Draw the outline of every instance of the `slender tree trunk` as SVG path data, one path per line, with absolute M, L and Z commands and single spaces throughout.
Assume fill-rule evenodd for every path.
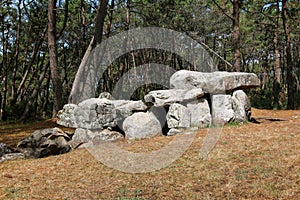
M 274 31 L 274 38 L 273 43 L 274 41 L 274 46 L 275 64 L 275 75 L 277 84 L 281 85 L 281 74 L 280 57 L 278 41 L 279 33 L 279 12 L 280 14 L 279 7 L 279 0 L 277 1 L 276 14 L 276 19 Z
M 42 109 L 43 113 L 43 117 L 44 119 L 47 115 L 47 110 L 49 102 L 49 96 L 50 84 L 51 78 L 50 78 L 51 76 L 49 68 L 47 71 L 48 75 L 46 75 L 47 81 L 46 86 L 45 84 L 44 95 L 43 105 Z
M 106 38 L 107 38 L 109 37 L 111 32 L 111 28 L 113 24 L 113 18 L 115 3 L 115 1 L 111 1 L 111 5 L 109 9 L 109 13 L 108 18 L 109 18 L 109 22 L 106 28 Z
M 99 5 L 97 10 L 97 14 L 95 24 L 95 28 L 94 41 L 93 48 L 100 44 L 102 40 L 104 27 L 104 23 L 107 12 L 107 10 L 108 0 L 99 0 Z
M 84 96 L 78 94 L 78 93 L 82 93 L 82 87 L 83 89 L 85 83 L 81 82 L 84 81 L 81 79 L 84 74 L 88 73 L 86 68 L 86 64 L 91 53 L 93 49 L 94 48 L 101 43 L 103 34 L 104 21 L 105 19 L 108 2 L 108 0 L 99 0 L 99 6 L 98 6 L 96 19 L 95 26 L 95 30 L 94 37 L 92 38 L 88 47 L 81 62 L 75 77 L 68 101 L 70 103 L 74 103 L 76 104 L 83 100 Z
M 103 91 L 112 92 L 114 83 L 116 82 L 113 77 L 114 71 L 115 69 L 113 67 L 109 67 L 107 70 L 107 74 L 103 77 L 106 84 L 106 86 L 104 90 L 101 90 L 101 87 L 98 86 L 98 90 L 100 94 Z M 111 27 L 113 24 L 113 17 L 114 1 L 111 1 L 111 5 L 108 14 L 107 12 L 108 17 L 108 21 L 109 20 L 106 27 L 106 37 L 107 39 L 110 35 L 111 31 Z
M 48 69 L 49 65 L 49 61 L 47 61 L 44 68 L 41 73 L 37 83 L 36 83 L 32 93 L 31 94 L 28 101 L 26 105 L 23 113 L 21 117 L 21 121 L 26 121 L 27 118 L 29 114 L 30 109 L 32 106 L 34 102 L 34 100 L 37 96 L 43 81 L 45 77 L 45 75 Z
M 36 42 L 33 49 L 31 53 L 32 57 L 32 58 L 30 62 L 27 66 L 28 67 L 24 67 L 24 69 L 22 73 L 22 79 L 16 91 L 16 93 L 14 96 L 13 101 L 12 99 L 12 104 L 14 104 L 16 103 L 19 96 L 21 95 L 21 99 L 23 98 L 21 94 L 24 89 L 25 85 L 27 79 L 30 74 L 31 69 L 32 69 L 37 57 L 39 57 L 39 50 L 41 46 L 44 41 L 44 36 L 46 35 L 47 31 L 47 26 L 46 26 L 43 31 L 43 34 L 42 34 L 40 39 Z M 36 63 L 38 63 L 37 61 Z M 23 64 L 25 64 L 24 62 Z
M 234 0 L 232 1 L 233 7 L 233 19 L 232 17 L 233 25 L 233 64 L 233 70 L 239 72 L 241 69 L 241 61 L 240 42 L 240 34 L 239 23 L 239 19 L 241 3 L 242 3 L 241 0 Z
M 278 41 L 279 33 L 279 13 L 280 15 L 279 6 L 279 0 L 277 1 L 276 12 L 276 18 L 274 30 L 274 39 L 273 37 L 274 47 L 275 65 L 275 80 L 273 85 L 274 97 L 274 103 L 273 107 L 278 107 L 280 102 L 279 101 L 279 96 L 281 85 L 281 68 L 280 57 Z
M 8 44 L 9 39 L 8 37 L 9 33 L 6 33 L 5 35 L 4 28 L 2 33 L 3 37 L 3 73 L 2 77 L 3 89 L 3 93 L 1 101 L 0 110 L 0 116 L 1 120 L 6 121 L 7 119 L 6 106 L 7 102 L 7 98 L 8 80 L 8 56 L 7 58 Z
M 63 103 L 62 100 L 62 87 L 61 82 L 60 75 L 58 71 L 57 50 L 56 43 L 56 0 L 48 0 L 48 43 L 49 53 L 50 65 L 51 77 L 53 86 L 54 98 L 54 103 L 52 115 L 53 118 L 56 117 L 57 112 L 60 110 Z
M 86 64 L 91 52 L 93 48 L 92 49 L 92 45 L 94 42 L 94 36 L 91 40 L 89 45 L 85 53 L 83 58 L 82 59 L 79 67 L 75 77 L 71 91 L 69 96 L 68 103 L 72 103 L 77 104 L 82 100 L 78 98 L 78 93 L 81 92 L 81 88 L 83 87 L 81 77 L 82 76 L 84 75 L 85 71 Z
M 87 24 L 86 21 L 87 14 L 86 13 L 86 4 L 85 0 L 80 0 L 80 26 L 81 34 L 79 38 L 80 38 L 80 41 L 78 41 L 78 45 L 79 45 L 77 49 L 76 48 L 77 54 L 80 58 L 84 56 L 84 54 L 83 54 L 86 50 L 87 42 L 86 25 Z
M 22 18 L 21 6 L 22 1 L 20 0 L 19 0 L 18 5 L 18 21 L 16 37 L 15 43 L 16 47 L 16 50 L 14 58 L 14 65 L 11 80 L 11 98 L 12 100 L 16 99 L 16 93 L 17 95 L 16 86 L 16 77 L 19 65 L 18 60 L 19 62 L 19 53 L 20 35 Z
M 286 9 L 287 0 L 283 0 L 282 3 L 282 20 L 285 33 L 286 45 L 286 61 L 287 67 L 286 69 L 287 73 L 286 77 L 287 81 L 286 80 L 288 92 L 288 99 L 287 108 L 289 109 L 293 109 L 295 108 L 294 89 L 293 67 L 291 51 L 291 42 L 289 26 L 287 19 L 287 7 Z
M 2 42 L 3 54 L 1 66 L 3 73 L 2 75 L 1 73 L 1 80 L 0 80 L 2 84 L 2 91 L 0 91 L 0 95 L 2 93 L 1 97 L 0 108 L 0 120 L 6 121 L 7 119 L 7 110 L 6 112 L 8 89 L 8 69 L 9 65 L 8 60 L 8 50 L 9 38 L 10 30 L 8 27 L 6 32 L 5 29 L 6 28 L 1 28 L 2 30 Z M 7 14 L 2 14 L 1 21 L 2 24 L 5 24 L 5 20 L 4 22 L 5 16 Z M 1 10 L 3 10 L 2 7 L 2 2 L 0 5 Z

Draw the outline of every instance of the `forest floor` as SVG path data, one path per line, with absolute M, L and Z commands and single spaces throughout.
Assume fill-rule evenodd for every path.
M 261 124 L 249 123 L 237 126 L 233 124 L 223 127 L 219 141 L 206 160 L 200 160 L 198 157 L 202 142 L 208 129 L 202 129 L 197 132 L 192 144 L 180 158 L 167 167 L 154 172 L 134 174 L 121 172 L 103 165 L 90 154 L 88 150 L 81 148 L 66 154 L 39 159 L 12 160 L 0 163 L 0 199 L 66 199 L 70 200 L 83 199 L 117 199 L 121 200 L 156 199 L 300 199 L 300 111 L 280 111 L 253 109 L 252 115 Z M 48 128 L 56 126 L 52 121 L 44 121 L 31 124 L 22 125 L 11 123 L 1 124 L 0 131 L 0 141 L 14 146 L 20 139 L 38 129 Z M 134 152 L 157 150 L 175 138 L 173 137 L 158 136 L 153 138 L 135 141 L 119 141 L 115 144 Z

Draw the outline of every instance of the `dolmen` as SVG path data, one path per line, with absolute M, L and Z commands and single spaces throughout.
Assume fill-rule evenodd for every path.
M 164 90 L 154 90 L 145 95 L 144 101 L 118 100 L 113 99 L 108 93 L 102 93 L 99 98 L 93 98 L 85 100 L 77 104 L 66 104 L 58 114 L 57 124 L 76 129 L 71 141 L 75 144 L 86 143 L 95 140 L 99 140 L 112 141 L 123 138 L 130 139 L 140 139 L 147 138 L 162 134 L 167 135 L 172 135 L 180 133 L 186 129 L 208 127 L 212 125 L 217 126 L 222 126 L 230 122 L 243 123 L 251 118 L 251 106 L 250 101 L 244 90 L 254 88 L 260 85 L 260 81 L 255 73 L 231 72 L 214 72 L 210 73 L 182 70 L 174 73 L 170 79 L 170 89 Z

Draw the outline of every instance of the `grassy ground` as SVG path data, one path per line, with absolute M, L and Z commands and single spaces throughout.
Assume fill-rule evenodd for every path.
M 85 149 L 78 149 L 67 154 L 40 159 L 17 160 L 0 163 L 0 199 L 115 199 L 123 200 L 152 199 L 300 199 L 300 111 L 273 111 L 253 109 L 253 116 L 263 123 L 259 124 L 250 123 L 239 126 L 230 125 L 222 129 L 222 133 L 217 145 L 206 160 L 199 160 L 198 155 L 203 140 L 208 129 L 203 129 L 197 132 L 195 139 L 189 149 L 176 161 L 167 167 L 155 172 L 140 174 L 134 174 L 124 173 L 105 166 L 98 161 Z M 38 128 L 52 127 L 56 125 L 49 121 L 36 123 L 32 125 L 3 125 L 0 129 L 0 141 L 14 145 L 16 141 Z M 116 145 L 135 152 L 157 149 L 171 141 L 173 137 L 166 137 L 160 136 L 154 138 L 131 142 L 125 141 L 118 141 Z

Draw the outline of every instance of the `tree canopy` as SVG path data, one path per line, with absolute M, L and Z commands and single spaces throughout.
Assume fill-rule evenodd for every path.
M 38 0 L 34 1 L 24 0 L 2 0 L 0 4 L 1 21 L 0 44 L 2 50 L 0 54 L 0 120 L 15 119 L 45 118 L 53 116 L 68 100 L 77 71 L 90 44 L 94 47 L 104 39 L 123 31 L 138 27 L 163 27 L 187 34 L 206 48 L 213 58 L 219 70 L 251 72 L 256 73 L 261 81 L 261 87 L 251 91 L 250 94 L 253 106 L 257 107 L 281 109 L 291 109 L 300 108 L 300 5 L 298 0 L 256 0 L 252 1 L 236 0 L 229 1 L 213 0 L 115 0 Z M 154 49 L 144 49 L 126 54 L 111 64 L 99 82 L 96 95 L 104 91 L 111 92 L 122 75 L 131 69 L 143 64 L 153 62 L 166 64 L 177 70 L 182 69 L 194 70 L 192 64 L 185 61 L 179 56 L 166 51 Z M 151 89 L 162 87 L 148 83 L 137 90 L 131 98 L 139 99 Z

